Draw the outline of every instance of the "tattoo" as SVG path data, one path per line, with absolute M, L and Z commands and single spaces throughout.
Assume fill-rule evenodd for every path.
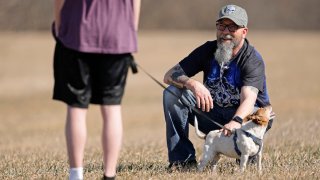
M 256 94 L 258 94 L 259 90 L 255 87 L 251 86 L 245 86 L 248 88 Z
M 173 71 L 171 75 L 172 80 L 178 83 L 182 83 L 183 84 L 189 79 L 186 75 L 182 68 L 178 65 L 176 65 L 173 69 Z

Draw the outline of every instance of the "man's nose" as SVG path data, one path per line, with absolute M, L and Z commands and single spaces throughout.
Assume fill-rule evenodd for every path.
M 222 31 L 225 35 L 226 34 L 230 33 L 229 28 L 228 27 L 224 27 L 226 28 Z

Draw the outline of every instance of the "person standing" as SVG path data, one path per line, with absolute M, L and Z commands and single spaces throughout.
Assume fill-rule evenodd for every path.
M 168 71 L 164 77 L 164 83 L 171 85 L 163 92 L 163 103 L 166 126 L 167 145 L 169 160 L 169 169 L 174 169 L 196 165 L 196 161 L 195 150 L 192 143 L 189 139 L 189 123 L 194 125 L 194 116 L 198 118 L 199 129 L 206 134 L 212 130 L 221 129 L 222 133 L 227 136 L 231 134 L 230 130 L 241 127 L 242 119 L 253 112 L 255 107 L 271 106 L 267 90 L 264 61 L 259 53 L 249 42 L 246 38 L 248 31 L 248 19 L 246 10 L 236 5 L 226 5 L 220 10 L 219 15 L 216 21 L 216 40 L 208 41 L 194 50 L 186 57 Z M 186 104 L 194 106 L 200 110 L 213 120 L 225 126 L 222 129 L 214 123 L 208 120 L 202 116 L 192 111 Z M 199 72 L 203 72 L 203 83 L 191 78 Z M 271 126 L 272 120 L 270 120 L 269 129 Z
M 69 179 L 83 179 L 83 159 L 86 140 L 87 136 L 86 129 L 86 116 L 90 104 L 99 104 L 103 120 L 102 138 L 104 169 L 104 179 L 114 179 L 116 175 L 116 170 L 117 162 L 121 148 L 123 132 L 121 110 L 121 101 L 124 93 L 128 68 L 134 66 L 132 53 L 137 52 L 137 34 L 141 0 L 80 0 L 76 1 L 68 0 L 55 0 L 54 10 L 55 14 L 55 19 L 52 29 L 56 43 L 54 55 L 54 80 L 53 99 L 67 103 L 67 109 L 65 131 L 68 154 L 70 169 Z

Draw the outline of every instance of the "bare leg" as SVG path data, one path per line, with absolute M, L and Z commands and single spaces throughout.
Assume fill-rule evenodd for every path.
M 83 159 L 86 140 L 87 136 L 86 127 L 86 119 L 87 109 L 72 107 L 68 106 L 67 111 L 67 116 L 65 128 L 65 132 L 66 138 L 69 161 L 70 168 L 83 167 Z
M 116 171 L 117 161 L 120 153 L 122 141 L 123 128 L 122 126 L 121 105 L 103 105 L 105 106 L 101 106 L 101 111 L 103 119 L 102 139 L 102 143 L 104 155 L 104 175 L 110 177 L 114 176 L 116 175 Z

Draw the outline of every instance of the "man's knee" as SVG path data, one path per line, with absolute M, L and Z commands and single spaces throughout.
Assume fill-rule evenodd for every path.
M 182 93 L 182 89 L 180 89 L 174 86 L 168 86 L 163 92 L 163 98 L 164 102 L 166 102 L 174 100 L 178 100 L 180 97 Z

